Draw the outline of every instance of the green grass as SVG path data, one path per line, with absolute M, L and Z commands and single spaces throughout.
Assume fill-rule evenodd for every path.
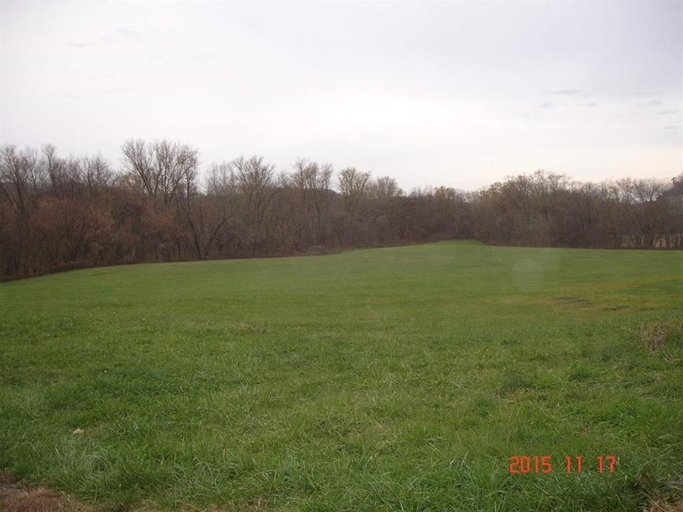
M 508 248 L 449 242 L 429 245 L 348 252 L 332 256 L 129 266 L 93 269 L 0 284 L 0 468 L 28 481 L 44 483 L 107 509 L 201 510 L 214 506 L 222 510 L 333 511 L 605 510 L 637 512 L 651 497 L 677 498 L 676 481 L 683 477 L 683 337 L 675 331 L 660 350 L 648 350 L 640 338 L 642 324 L 683 320 L 683 253 Z M 509 474 L 508 467 L 512 455 L 552 455 L 552 473 Z M 598 455 L 619 457 L 615 472 L 597 472 Z M 564 456 L 583 456 L 583 472 L 566 474 Z

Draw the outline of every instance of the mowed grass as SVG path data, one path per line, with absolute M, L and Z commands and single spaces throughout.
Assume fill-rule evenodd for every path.
M 29 482 L 41 482 L 109 510 L 129 510 L 375 511 L 566 510 L 640 511 L 649 499 L 676 500 L 683 476 L 683 339 L 674 333 L 660 350 L 649 350 L 639 338 L 642 323 L 683 321 L 683 254 L 671 252 L 602 251 L 489 247 L 477 243 L 448 242 L 400 248 L 361 250 L 319 257 L 145 265 L 94 269 L 0 284 L 0 467 Z M 527 474 L 509 474 L 510 456 L 530 456 L 531 464 Z M 535 471 L 533 456 L 552 456 L 552 472 Z M 611 474 L 606 456 L 619 460 Z M 572 456 L 572 473 L 567 473 L 565 456 Z M 582 456 L 582 473 L 576 471 L 576 456 Z M 600 474 L 598 456 L 606 457 Z

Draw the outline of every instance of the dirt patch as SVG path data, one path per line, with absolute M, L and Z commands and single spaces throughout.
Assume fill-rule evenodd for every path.
M 95 512 L 94 508 L 72 500 L 43 486 L 27 486 L 3 473 L 0 473 L 0 511 L 5 512 Z

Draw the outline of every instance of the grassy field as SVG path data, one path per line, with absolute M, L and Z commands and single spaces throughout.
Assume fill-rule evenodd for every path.
M 683 474 L 683 339 L 679 325 L 683 320 L 683 254 L 671 252 L 607 251 L 508 248 L 451 242 L 419 246 L 357 251 L 319 257 L 145 265 L 94 269 L 0 284 L 0 467 L 29 482 L 41 482 L 108 510 L 154 510 L 349 511 L 485 511 L 568 510 L 640 511 L 649 499 L 680 498 Z M 647 323 L 669 325 L 668 338 L 653 328 L 656 349 L 646 347 L 640 330 Z

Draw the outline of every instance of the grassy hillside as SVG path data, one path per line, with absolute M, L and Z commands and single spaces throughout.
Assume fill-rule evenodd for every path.
M 94 269 L 0 284 L 0 467 L 25 480 L 44 483 L 110 509 L 178 509 L 348 511 L 409 510 L 590 510 L 639 511 L 650 497 L 676 498 L 683 476 L 683 339 L 674 324 L 683 321 L 683 257 L 682 253 L 503 248 L 470 243 L 441 244 L 359 251 L 319 257 L 146 265 Z M 641 339 L 641 325 L 657 322 L 670 330 L 663 347 L 651 351 Z M 518 475 L 509 472 L 512 456 L 531 458 L 517 460 Z M 567 473 L 565 456 L 571 456 L 572 472 Z M 667 337 L 652 330 L 656 343 Z

